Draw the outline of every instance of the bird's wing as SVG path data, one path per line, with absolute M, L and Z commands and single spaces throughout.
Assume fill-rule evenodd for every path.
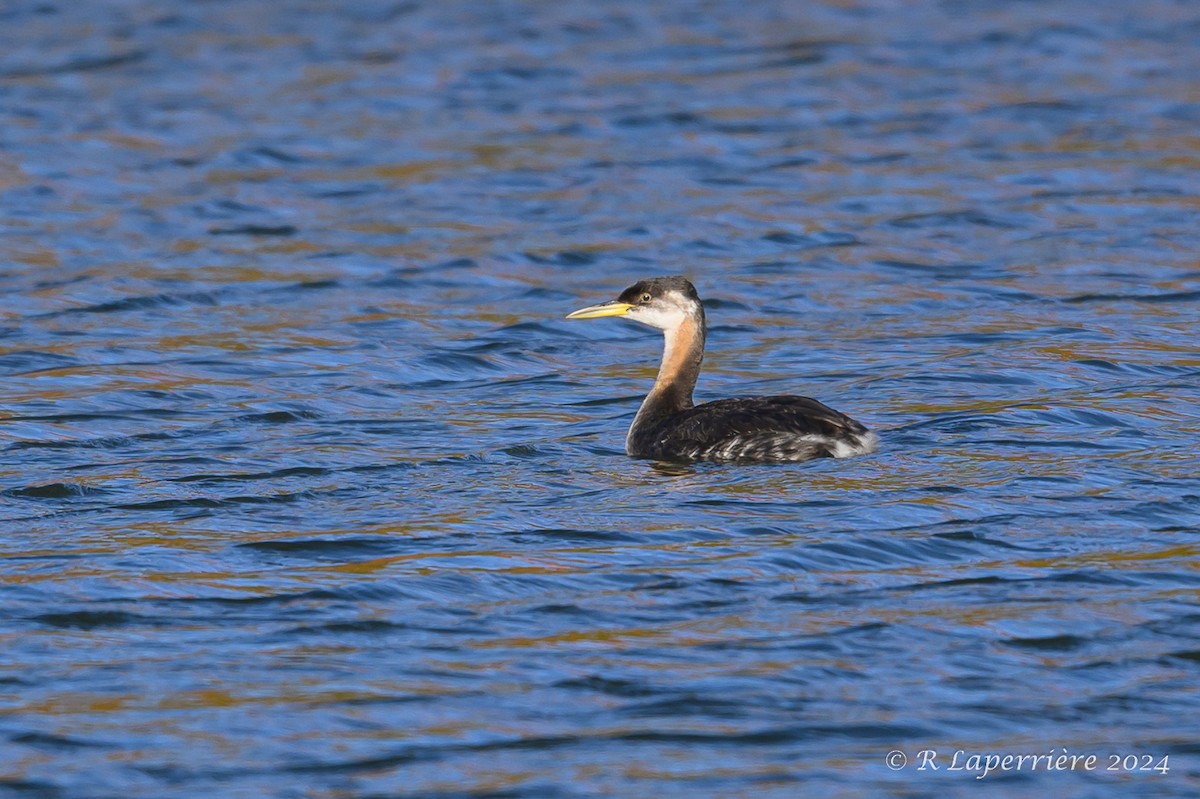
M 752 459 L 794 460 L 834 455 L 839 442 L 846 445 L 855 443 L 869 432 L 860 423 L 814 399 L 796 396 L 776 396 L 727 399 L 696 406 L 672 417 L 669 424 L 656 431 L 649 431 L 654 438 L 651 448 L 664 454 L 674 453 L 696 458 L 713 458 L 725 460 Z

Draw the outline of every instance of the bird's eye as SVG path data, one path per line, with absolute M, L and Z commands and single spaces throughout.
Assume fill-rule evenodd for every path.
M 650 302 L 652 298 L 650 293 L 645 293 L 640 297 L 640 302 L 645 303 Z

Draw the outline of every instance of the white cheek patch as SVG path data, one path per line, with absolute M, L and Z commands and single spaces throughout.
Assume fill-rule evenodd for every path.
M 653 305 L 639 307 L 629 313 L 628 317 L 634 320 L 656 328 L 665 330 L 675 328 L 682 324 L 686 315 L 678 309 Z
M 684 309 L 690 308 L 695 303 L 677 291 L 672 291 L 667 293 L 663 299 L 655 301 L 646 306 L 637 306 L 628 313 L 628 318 L 659 329 L 667 330 L 676 328 L 683 324 L 688 315 Z

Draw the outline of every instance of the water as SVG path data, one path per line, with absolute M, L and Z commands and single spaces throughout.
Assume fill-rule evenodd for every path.
M 18 797 L 209 797 L 976 796 L 978 770 L 949 771 L 953 754 L 1097 754 L 1096 766 L 989 774 L 989 795 L 1194 796 L 1200 789 L 1200 458 L 1197 454 L 1200 160 L 1200 10 L 1192 3 L 596 3 L 14 2 L 0 6 L 0 308 L 0 795 Z M 871 457 L 788 466 L 662 466 L 625 458 L 622 438 L 658 361 L 657 334 L 617 321 L 563 322 L 566 311 L 610 298 L 636 278 L 683 272 L 699 285 L 713 330 L 698 399 L 784 391 L 817 396 L 881 432 L 883 449 Z M 894 772 L 884 760 L 895 749 L 909 762 Z

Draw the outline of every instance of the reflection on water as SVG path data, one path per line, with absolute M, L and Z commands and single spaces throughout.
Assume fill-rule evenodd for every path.
M 0 786 L 14 796 L 677 796 L 916 795 L 973 792 L 973 775 L 888 770 L 888 751 L 1050 752 L 1169 756 L 1170 774 L 1038 773 L 988 779 L 1012 796 L 1131 787 L 1140 795 L 1195 796 L 1200 525 L 1197 320 L 1200 15 L 1188 3 L 894 4 L 478 3 L 18 2 L 0 8 L 0 281 L 1 459 L 0 464 Z M 688 273 L 708 302 L 710 346 L 697 398 L 799 392 L 826 400 L 881 432 L 884 447 L 872 457 L 789 466 L 667 466 L 626 459 L 623 434 L 656 368 L 656 333 L 620 323 L 575 327 L 561 316 L 647 275 Z

